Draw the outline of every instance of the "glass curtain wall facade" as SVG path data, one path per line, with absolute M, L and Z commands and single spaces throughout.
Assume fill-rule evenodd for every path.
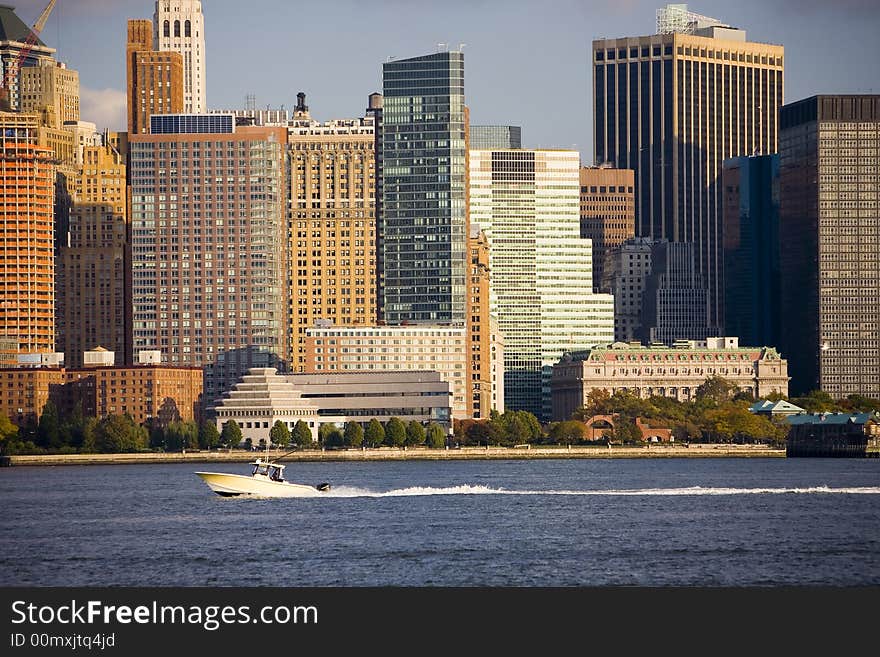
M 591 241 L 580 237 L 580 213 L 579 154 L 573 151 L 527 150 L 470 150 L 471 220 L 482 227 L 489 241 L 490 301 L 491 313 L 497 316 L 501 333 L 504 337 L 505 405 L 509 409 L 526 410 L 547 421 L 551 415 L 550 379 L 553 366 L 566 351 L 613 343 L 614 338 L 613 297 L 609 294 L 593 294 Z
M 384 95 L 381 144 L 382 172 L 382 213 L 379 229 L 382 267 L 382 313 L 387 324 L 397 325 L 402 323 L 465 324 L 465 282 L 467 270 L 466 165 L 464 84 L 464 60 L 461 52 L 440 52 L 430 55 L 388 62 L 383 65 Z

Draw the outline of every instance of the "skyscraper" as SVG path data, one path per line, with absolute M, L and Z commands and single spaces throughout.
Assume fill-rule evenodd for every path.
M 491 149 L 518 149 L 522 147 L 521 134 L 521 126 L 484 125 L 470 125 L 470 149 L 478 150 Z
M 725 335 L 736 335 L 744 344 L 756 346 L 779 346 L 780 273 L 779 268 L 779 155 L 732 158 L 724 162 L 722 178 L 724 194 L 723 217 L 724 279 Z
M 383 277 L 381 281 L 383 318 L 389 324 L 413 323 L 428 324 L 449 323 L 463 325 L 465 320 L 467 253 L 465 108 L 464 103 L 464 57 L 462 52 L 440 52 L 413 58 L 383 63 L 384 97 L 382 127 L 382 215 L 379 228 Z
M 305 372 L 305 345 L 306 329 L 322 319 L 339 326 L 374 325 L 376 321 L 375 165 L 373 116 L 322 123 L 312 119 L 305 104 L 305 93 L 299 93 L 293 119 L 288 128 L 288 148 L 291 160 L 290 275 L 290 307 L 291 367 L 294 372 Z
M 783 100 L 783 46 L 748 42 L 745 31 L 725 25 L 714 19 L 687 13 L 685 5 L 671 5 L 659 13 L 657 35 L 597 40 L 593 42 L 593 76 L 595 161 L 636 170 L 636 236 L 696 244 L 695 262 L 708 287 L 707 327 L 714 332 L 722 324 L 723 272 L 721 259 L 722 215 L 721 173 L 723 160 L 735 156 L 776 152 L 778 109 Z
M 59 252 L 57 315 L 58 324 L 57 349 L 65 354 L 65 364 L 70 367 L 82 367 L 84 351 L 100 346 L 114 353 L 119 365 L 131 363 L 129 294 L 130 260 L 126 206 L 126 168 L 121 154 L 114 148 L 108 145 L 83 147 L 81 168 L 68 182 L 72 204 L 70 209 L 69 230 Z
M 154 114 L 175 114 L 184 112 L 184 78 L 183 57 L 179 52 L 167 51 L 160 52 L 153 49 L 153 27 L 151 22 L 146 20 L 128 20 L 127 59 L 127 93 L 128 131 L 129 135 L 149 133 L 150 117 Z
M 55 168 L 52 150 L 38 145 L 38 118 L 34 115 L 0 112 L 0 226 L 0 359 L 14 362 L 15 354 L 55 352 L 55 281 L 54 228 Z
M 633 170 L 621 170 L 605 166 L 601 167 L 580 167 L 580 233 L 582 238 L 588 239 L 592 242 L 593 282 L 594 290 L 608 293 L 612 292 L 611 287 L 605 279 L 604 272 L 611 250 L 634 237 L 635 225 L 634 174 Z
M 505 382 L 504 400 L 507 408 L 529 411 L 547 420 L 551 415 L 550 382 L 552 367 L 566 351 L 612 343 L 614 338 L 612 295 L 592 293 L 591 241 L 580 238 L 580 213 L 579 153 L 572 151 L 535 150 L 471 150 L 470 155 L 471 219 L 484 229 L 488 239 L 491 311 L 497 316 L 504 343 Z
M 793 394 L 819 388 L 837 398 L 855 393 L 880 399 L 880 291 L 880 178 L 877 174 L 880 157 L 880 95 L 819 95 L 784 106 L 780 118 L 780 217 L 782 321 L 781 348 L 790 361 Z
M 282 367 L 287 357 L 287 189 L 285 165 L 286 128 L 236 126 L 233 115 L 160 115 L 151 117 L 151 134 L 130 136 L 133 321 L 134 351 L 161 350 L 163 363 L 205 366 L 205 407 L 209 407 L 251 367 Z
M 183 63 L 183 113 L 201 114 L 207 111 L 206 94 L 204 17 L 202 13 L 201 0 L 157 0 L 153 20 L 153 51 L 175 51 L 181 54 Z

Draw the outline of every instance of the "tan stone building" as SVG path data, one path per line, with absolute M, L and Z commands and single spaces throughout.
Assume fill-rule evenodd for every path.
M 739 389 L 760 398 L 772 393 L 788 394 L 787 362 L 773 347 L 740 347 L 736 337 L 709 338 L 704 342 L 689 341 L 675 347 L 649 347 L 627 343 L 615 343 L 607 347 L 568 354 L 554 366 L 551 381 L 554 420 L 568 420 L 575 410 L 584 405 L 590 392 L 601 388 L 610 393 L 626 390 L 645 398 L 656 395 L 670 397 L 680 401 L 688 401 L 694 397 L 697 388 L 709 377 L 718 376 L 732 382 Z
M 597 292 L 612 292 L 611 287 L 606 284 L 604 273 L 610 251 L 635 236 L 635 214 L 634 171 L 630 169 L 617 169 L 606 166 L 580 168 L 580 214 L 581 236 L 592 240 L 593 286 Z
M 153 24 L 151 20 L 128 20 L 128 36 L 126 52 L 127 66 L 128 135 L 145 134 L 150 132 L 150 117 L 154 114 L 176 114 L 184 111 L 184 65 L 182 55 L 178 52 L 168 50 L 158 51 L 153 49 Z
M 320 123 L 311 119 L 305 101 L 305 94 L 300 93 L 288 134 L 291 176 L 290 256 L 289 260 L 291 369 L 295 372 L 306 372 L 305 330 L 321 319 L 340 326 L 368 326 L 376 323 L 376 224 L 375 201 L 376 180 L 373 117 Z
M 76 122 L 80 120 L 80 97 L 78 72 L 49 57 L 40 58 L 37 66 L 23 67 L 20 72 L 20 100 L 22 112 L 40 114 L 43 125 L 60 130 L 66 122 Z
M 0 243 L 0 362 L 13 363 L 17 354 L 55 351 L 55 269 L 54 246 L 55 161 L 51 151 L 38 145 L 39 120 L 36 115 L 0 112 Z
M 66 365 L 73 367 L 83 366 L 82 353 L 96 345 L 105 345 L 117 354 L 120 364 L 131 362 L 131 337 L 127 290 L 130 262 L 126 200 L 126 168 L 121 154 L 111 146 L 87 146 L 82 149 L 83 166 L 68 182 L 71 199 L 68 237 L 63 242 L 59 252 L 57 315 L 57 350 L 66 354 Z

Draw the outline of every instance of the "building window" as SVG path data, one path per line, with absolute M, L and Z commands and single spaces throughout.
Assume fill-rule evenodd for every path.
M 181 36 L 180 27 L 180 22 L 181 21 L 177 20 L 174 23 L 174 35 L 175 37 L 179 37 Z
M 184 26 L 184 36 L 187 37 L 191 37 L 191 22 L 190 20 L 186 20 Z
M 163 31 L 163 35 L 166 37 L 170 37 L 170 23 L 167 19 L 166 21 L 164 21 Z

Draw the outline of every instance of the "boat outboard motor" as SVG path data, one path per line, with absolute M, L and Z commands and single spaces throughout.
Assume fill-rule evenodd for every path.
M 324 482 L 317 485 L 316 488 L 319 491 L 329 491 L 331 487 L 330 483 Z

